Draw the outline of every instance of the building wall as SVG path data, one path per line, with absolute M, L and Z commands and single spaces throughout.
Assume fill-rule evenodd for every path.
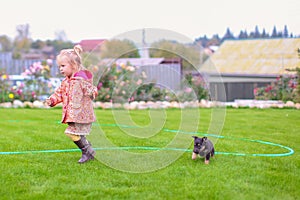
M 156 83 L 156 85 L 162 88 L 173 90 L 177 90 L 180 89 L 180 85 L 182 77 L 181 66 L 180 64 L 160 64 L 156 65 L 150 65 L 142 66 L 138 69 L 140 74 L 143 70 L 146 73 L 147 77 L 146 79 L 148 83 Z
M 215 100 L 225 102 L 231 102 L 237 99 L 254 99 L 254 94 L 253 92 L 255 87 L 262 87 L 267 85 L 271 83 L 272 82 L 231 82 L 219 83 L 213 82 L 209 84 L 210 95 L 212 100 Z

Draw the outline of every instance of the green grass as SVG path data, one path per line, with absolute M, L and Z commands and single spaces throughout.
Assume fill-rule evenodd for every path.
M 80 151 L 56 153 L 32 153 L 12 155 L 0 155 L 1 176 L 0 181 L 0 199 L 118 199 L 252 199 L 299 199 L 300 167 L 299 145 L 300 139 L 300 110 L 290 109 L 238 109 L 228 108 L 226 112 L 225 123 L 221 133 L 225 139 L 209 137 L 214 141 L 217 152 L 262 153 L 282 153 L 288 151 L 278 147 L 240 140 L 230 139 L 230 137 L 267 141 L 287 146 L 295 151 L 294 155 L 281 157 L 260 157 L 250 156 L 216 155 L 209 165 L 205 165 L 203 159 L 191 160 L 191 152 L 181 152 L 179 157 L 168 165 L 155 170 L 143 173 L 131 173 L 124 170 L 117 170 L 102 162 L 97 160 L 81 165 L 76 162 L 80 157 Z M 150 113 L 146 110 L 122 111 L 112 113 L 111 110 L 96 110 L 98 122 L 94 124 L 91 138 L 95 147 L 103 143 L 92 137 L 101 128 L 107 139 L 117 146 L 150 146 L 163 148 L 171 143 L 176 135 L 183 143 L 177 142 L 180 147 L 188 141 L 189 149 L 192 150 L 192 133 L 178 134 L 171 132 L 161 131 L 158 127 L 175 130 L 192 131 L 198 121 L 194 110 L 185 110 L 184 124 L 180 127 L 180 117 L 182 113 L 179 109 L 170 109 L 165 112 L 157 110 Z M 18 151 L 76 149 L 75 145 L 63 133 L 66 126 L 59 123 L 61 116 L 61 109 L 0 109 L 0 152 L 14 152 Z M 212 114 L 212 109 L 203 109 L 199 111 L 200 118 L 200 125 L 196 130 L 203 133 L 207 132 Z M 113 161 L 119 160 L 121 168 L 123 162 L 127 161 L 118 150 L 98 150 L 97 155 L 100 159 L 110 156 Z M 123 113 L 129 113 L 135 127 L 100 126 L 99 124 L 128 124 L 131 120 L 125 121 Z M 156 151 L 146 150 L 128 150 L 128 152 L 143 156 Z M 147 163 L 125 163 L 134 169 Z M 160 159 L 152 159 L 150 163 L 155 163 L 159 166 Z M 169 151 L 170 158 L 175 151 Z

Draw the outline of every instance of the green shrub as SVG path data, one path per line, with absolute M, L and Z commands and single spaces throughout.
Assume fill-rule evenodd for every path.
M 277 77 L 276 81 L 271 84 L 266 86 L 266 87 L 255 88 L 254 91 L 255 99 L 264 100 L 281 100 L 286 102 L 287 101 L 296 101 L 297 93 L 297 87 L 299 87 L 299 83 L 297 83 L 297 79 L 299 80 L 296 75 L 292 74 L 294 75 L 281 75 Z
M 199 99 L 206 99 L 208 93 L 204 86 L 203 80 L 199 77 L 194 77 L 190 74 L 183 80 L 181 85 L 182 89 L 178 91 L 171 91 L 167 89 L 157 86 L 154 82 L 148 83 L 146 81 L 147 75 L 145 72 L 141 72 L 141 74 L 137 74 L 136 68 L 132 66 L 122 64 L 119 66 L 114 64 L 110 67 L 106 67 L 102 73 L 95 71 L 95 66 L 93 69 L 94 74 L 103 74 L 97 84 L 98 90 L 98 95 L 96 101 L 108 102 L 121 103 L 135 101 L 189 101 Z M 98 70 L 103 69 L 103 67 L 98 67 Z

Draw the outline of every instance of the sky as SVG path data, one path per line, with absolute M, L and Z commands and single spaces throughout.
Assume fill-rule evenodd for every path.
M 209 0 L 205 1 L 201 0 L 180 0 L 176 1 L 172 0 L 103 0 L 41 0 L 0 0 L 1 4 L 0 19 L 0 35 L 6 35 L 13 39 L 17 34 L 16 29 L 17 25 L 28 24 L 31 39 L 51 40 L 55 39 L 55 33 L 64 31 L 69 41 L 78 42 L 83 39 L 109 39 L 132 32 L 144 29 L 159 30 L 163 30 L 162 37 L 174 33 L 178 34 L 192 40 L 205 35 L 209 37 L 217 33 L 221 38 L 225 33 L 228 27 L 236 37 L 241 30 L 246 30 L 249 34 L 257 25 L 261 33 L 263 28 L 271 35 L 274 26 L 281 32 L 286 24 L 289 32 L 295 35 L 300 35 L 300 0 Z

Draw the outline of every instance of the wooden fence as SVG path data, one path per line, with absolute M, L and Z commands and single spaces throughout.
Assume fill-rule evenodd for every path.
M 181 64 L 176 64 L 159 64 L 142 66 L 139 68 L 140 72 L 144 71 L 147 76 L 147 83 L 155 83 L 159 86 L 167 89 L 176 90 L 180 88 L 180 84 L 182 77 Z M 26 60 L 12 59 L 11 53 L 0 53 L 0 69 L 4 70 L 8 75 L 20 75 L 34 63 L 37 62 L 42 62 L 42 60 Z M 51 77 L 57 77 L 59 73 L 58 67 L 55 60 L 52 60 L 51 73 Z
M 25 59 L 27 60 L 21 59 L 12 59 L 12 53 L 8 52 L 10 53 L 0 53 L 0 70 L 4 70 L 5 73 L 9 75 L 20 75 L 34 63 L 37 62 L 42 62 L 42 60 L 30 59 Z M 59 72 L 56 64 L 55 60 L 52 60 L 53 66 L 52 64 L 51 71 L 51 76 L 57 76 L 58 72 Z
M 173 90 L 177 90 L 180 89 L 180 85 L 182 78 L 181 65 L 179 64 L 159 64 L 157 65 L 152 65 L 142 66 L 139 68 L 139 72 L 144 71 L 147 76 L 146 81 L 149 83 L 156 83 L 156 85 L 162 88 Z

